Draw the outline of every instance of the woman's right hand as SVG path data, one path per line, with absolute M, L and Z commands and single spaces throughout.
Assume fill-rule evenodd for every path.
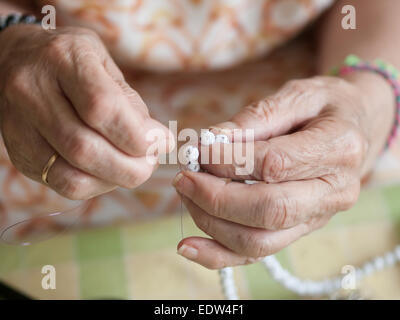
M 129 188 L 137 187 L 150 177 L 156 166 L 146 158 L 147 148 L 155 141 L 146 141 L 146 133 L 153 129 L 160 130 L 164 133 L 165 141 L 159 141 L 167 153 L 174 147 L 174 142 L 168 129 L 150 117 L 147 107 L 138 94 L 126 83 L 122 74 L 110 56 L 99 37 L 94 32 L 80 28 L 59 28 L 53 31 L 45 31 L 40 26 L 30 25 L 17 25 L 0 32 L 0 121 L 2 134 L 10 159 L 17 169 L 25 175 L 43 184 L 41 177 L 42 171 L 52 154 L 59 153 L 58 157 L 48 174 L 48 185 L 60 194 L 70 199 L 87 199 L 109 191 L 119 186 Z

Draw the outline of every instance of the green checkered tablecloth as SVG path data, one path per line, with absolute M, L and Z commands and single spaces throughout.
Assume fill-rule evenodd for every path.
M 0 277 L 2 281 L 36 298 L 43 299 L 82 299 L 105 298 L 138 299 L 207 299 L 222 298 L 220 290 L 217 272 L 208 270 L 184 259 L 176 254 L 176 245 L 181 238 L 180 214 L 156 221 L 88 230 L 58 236 L 48 241 L 25 247 L 0 245 Z M 326 227 L 298 241 L 278 254 L 279 260 L 294 273 L 302 277 L 317 279 L 338 274 L 343 266 L 349 264 L 356 266 L 362 264 L 366 260 L 393 248 L 400 240 L 400 186 L 394 186 L 385 188 L 364 190 L 357 205 L 350 210 L 336 215 Z M 235 274 L 242 298 L 263 299 L 278 299 L 297 298 L 272 280 L 260 264 L 235 268 Z M 400 299 L 400 266 L 396 266 L 369 277 L 359 284 L 359 290 L 366 298 Z M 56 270 L 56 290 L 44 290 L 41 285 L 43 275 L 41 271 L 44 265 L 53 265 Z M 186 214 L 183 221 L 185 235 L 201 234 Z

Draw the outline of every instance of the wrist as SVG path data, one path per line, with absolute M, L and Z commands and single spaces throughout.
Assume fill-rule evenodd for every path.
M 0 40 L 3 41 L 3 39 L 8 39 L 6 40 L 12 39 L 21 35 L 35 31 L 39 31 L 40 30 L 45 31 L 40 24 L 34 23 L 35 24 L 19 23 L 21 24 L 16 24 L 8 26 L 8 27 L 3 30 L 0 31 Z
M 0 32 L 4 31 L 9 28 L 16 25 L 24 25 L 41 24 L 40 19 L 39 21 L 35 15 L 22 13 L 18 12 L 14 12 L 9 14 L 5 15 L 4 14 L 0 15 Z
M 0 32 L 0 46 L 3 50 L 0 50 L 0 60 L 1 62 L 1 57 L 8 53 L 9 49 L 13 48 L 16 46 L 23 45 L 26 41 L 27 37 L 31 38 L 34 35 L 40 32 L 46 32 L 40 25 L 36 24 L 19 24 L 17 25 L 13 25 L 5 29 Z
M 395 95 L 393 89 L 389 83 L 385 78 L 372 72 L 365 72 L 359 71 L 341 77 L 355 87 L 360 103 L 357 112 L 360 128 L 364 134 L 368 142 L 369 147 L 364 164 L 363 173 L 367 173 L 373 166 L 385 146 L 393 128 L 394 119 L 396 111 Z

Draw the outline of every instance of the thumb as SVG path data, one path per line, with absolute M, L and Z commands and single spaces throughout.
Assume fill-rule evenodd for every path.
M 234 137 L 234 131 L 250 129 L 254 130 L 254 140 L 264 140 L 288 133 L 306 121 L 317 116 L 325 104 L 324 92 L 319 84 L 318 79 L 314 79 L 294 80 L 290 81 L 286 84 L 275 94 L 245 107 L 228 121 L 220 123 L 210 127 L 210 130 L 215 134 L 224 134 L 228 136 L 232 142 L 237 140 Z

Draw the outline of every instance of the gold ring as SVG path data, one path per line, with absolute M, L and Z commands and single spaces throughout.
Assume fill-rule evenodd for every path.
M 54 154 L 48 161 L 44 168 L 42 172 L 42 180 L 47 186 L 48 184 L 48 176 L 49 170 L 50 170 L 52 166 L 55 162 L 58 156 L 58 154 Z

